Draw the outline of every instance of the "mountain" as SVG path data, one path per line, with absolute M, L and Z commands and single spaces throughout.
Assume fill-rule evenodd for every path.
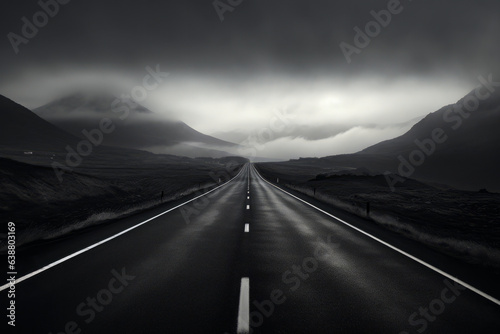
M 79 156 L 81 160 L 70 167 L 78 169 L 86 168 L 90 169 L 102 166 L 109 165 L 109 161 L 124 163 L 141 163 L 155 156 L 151 153 L 139 150 L 114 147 L 103 145 L 82 146 L 83 140 L 59 128 L 40 117 L 28 109 L 0 94 L 0 157 L 39 166 L 50 167 L 55 163 L 68 166 L 69 155 L 73 156 L 72 160 Z M 5 160 L 1 160 L 0 164 L 4 164 Z M 88 154 L 79 152 L 89 152 Z
M 20 152 L 29 151 L 64 151 L 65 145 L 71 145 L 77 142 L 77 138 L 65 132 L 41 118 L 28 109 L 1 95 L 0 96 L 0 147 L 2 152 L 11 151 L 16 151 Z
M 435 112 L 431 113 L 415 125 L 406 133 L 399 137 L 379 143 L 367 148 L 360 152 L 366 154 L 408 154 L 417 148 L 415 140 L 423 141 L 432 137 L 432 131 L 438 128 L 443 129 L 447 137 L 446 141 L 436 146 L 436 153 L 443 154 L 484 153 L 488 155 L 500 146 L 500 132 L 496 129 L 500 122 L 500 93 L 496 93 L 486 100 L 480 101 L 478 107 L 474 110 L 469 112 L 464 106 L 464 101 L 473 99 L 474 91 L 456 103 L 446 106 Z
M 320 158 L 317 164 L 343 166 L 358 168 L 365 167 L 374 172 L 390 172 L 405 177 L 444 184 L 463 189 L 472 190 L 486 189 L 500 192 L 500 175 L 497 170 L 500 163 L 500 132 L 498 128 L 500 124 L 500 92 L 494 92 L 487 100 L 481 101 L 476 105 L 472 102 L 477 101 L 473 91 L 457 102 L 444 107 L 437 111 L 429 114 L 415 125 L 406 133 L 396 138 L 378 143 L 365 149 L 358 153 Z M 464 106 L 470 102 L 469 111 Z
M 203 155 L 213 157 L 232 155 L 224 150 L 235 150 L 238 145 L 200 133 L 181 121 L 171 120 L 153 112 L 144 107 L 129 100 L 119 100 L 110 94 L 97 94 L 77 93 L 57 100 L 35 109 L 34 112 L 44 119 L 75 136 L 82 137 L 82 131 L 97 128 L 103 118 L 108 118 L 113 122 L 114 131 L 105 135 L 104 144 L 112 146 L 147 150 L 154 153 L 165 153 L 192 156 L 198 156 Z

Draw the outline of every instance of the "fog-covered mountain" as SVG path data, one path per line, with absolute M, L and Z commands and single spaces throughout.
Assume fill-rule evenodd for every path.
M 82 137 L 82 131 L 98 128 L 103 118 L 111 119 L 113 131 L 105 135 L 104 144 L 112 146 L 147 150 L 156 153 L 164 153 L 182 155 L 195 157 L 200 156 L 218 157 L 231 155 L 225 151 L 235 150 L 238 145 L 200 133 L 181 121 L 168 119 L 164 116 L 153 112 L 131 100 L 118 99 L 110 94 L 77 93 L 62 98 L 35 109 L 34 112 L 51 123 L 77 137 Z
M 464 101 L 471 101 L 474 97 L 474 91 L 456 103 L 446 106 L 435 112 L 429 114 L 400 137 L 385 141 L 364 149 L 361 153 L 374 154 L 408 154 L 417 148 L 415 141 L 424 141 L 432 137 L 432 132 L 438 129 L 442 129 L 447 139 L 443 142 L 436 146 L 436 152 L 443 154 L 449 154 L 483 152 L 487 154 L 498 148 L 500 144 L 500 133 L 497 129 L 500 124 L 500 93 L 496 93 L 489 98 L 482 101 L 478 99 L 479 103 L 476 108 L 472 109 L 473 105 L 469 106 L 470 112 L 464 105 Z
M 454 104 L 449 105 L 429 114 L 402 136 L 373 145 L 355 154 L 326 157 L 323 161 L 339 165 L 355 167 L 365 167 L 378 172 L 390 171 L 408 177 L 446 184 L 461 188 L 478 190 L 483 187 L 489 190 L 500 191 L 500 175 L 497 170 L 500 163 L 500 133 L 498 129 L 500 125 L 500 92 L 494 92 L 488 99 L 482 100 L 478 99 L 475 90 Z M 483 90 L 483 95 L 488 92 Z

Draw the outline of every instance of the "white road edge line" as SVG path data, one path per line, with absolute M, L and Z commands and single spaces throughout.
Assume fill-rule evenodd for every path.
M 500 305 L 500 301 L 494 297 L 489 295 L 482 291 L 465 282 L 422 260 L 370 234 L 356 227 L 333 215 L 284 190 L 278 187 L 264 179 L 253 165 L 251 166 L 260 178 L 264 181 L 277 189 L 298 200 L 331 217 L 359 232 L 388 247 L 411 259 L 432 270 L 458 283 L 479 295 L 485 298 L 498 305 Z
M 94 244 L 60 259 L 41 268 L 28 274 L 16 279 L 14 284 L 17 284 L 36 275 L 68 260 L 88 251 L 116 238 L 149 222 L 167 213 L 177 209 L 201 197 L 205 196 L 214 191 L 230 183 L 241 174 L 245 167 L 244 165 L 239 173 L 234 177 L 230 180 L 223 184 L 209 191 L 190 200 L 178 205 L 142 222 L 129 228 L 114 235 Z M 7 289 L 10 285 L 10 283 L 0 286 L 0 291 Z
M 244 232 L 247 233 L 249 232 L 249 224 L 247 224 L 249 223 L 245 224 L 245 228 Z
M 250 321 L 250 317 L 249 313 L 250 309 L 249 290 L 249 278 L 246 277 L 241 279 L 240 296 L 239 301 L 239 305 L 237 325 L 237 334 L 248 334 L 250 330 L 249 325 Z

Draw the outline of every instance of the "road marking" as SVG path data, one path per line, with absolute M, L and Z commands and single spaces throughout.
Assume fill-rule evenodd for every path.
M 249 224 L 247 224 L 249 223 L 245 224 L 245 228 L 244 232 L 247 233 L 249 232 Z
M 434 271 L 458 283 L 479 295 L 485 298 L 498 305 L 500 305 L 500 301 L 494 297 L 489 295 L 467 283 L 420 259 L 388 243 L 364 231 L 329 213 L 286 191 L 276 186 L 268 181 L 262 177 L 255 167 L 252 164 L 252 167 L 256 172 L 259 177 L 265 182 L 279 190 L 296 199 L 334 219 L 380 243 L 409 258 Z
M 249 326 L 250 321 L 249 310 L 250 305 L 249 296 L 249 278 L 246 277 L 241 279 L 240 293 L 239 306 L 237 326 L 237 334 L 248 334 L 250 329 Z
M 248 197 L 247 195 L 247 199 L 250 199 L 249 195 Z
M 250 209 L 250 205 L 247 205 L 246 208 L 248 211 Z
M 228 184 L 238 177 L 244 169 L 244 166 L 240 171 L 235 177 L 223 184 L 207 192 L 192 199 L 167 210 L 159 214 L 140 223 L 107 238 L 83 249 L 69 255 L 47 265 L 39 269 L 21 277 L 15 280 L 15 285 L 38 274 L 73 258 L 77 256 L 101 245 L 135 229 L 163 215 L 179 208 L 189 203 L 194 201 L 199 198 L 205 196 L 214 191 Z M 0 286 L 0 292 L 10 287 L 10 283 Z

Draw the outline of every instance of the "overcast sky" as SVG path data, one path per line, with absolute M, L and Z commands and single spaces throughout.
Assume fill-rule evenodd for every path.
M 364 31 L 367 24 L 375 20 L 370 11 L 387 10 L 389 1 L 340 1 L 244 0 L 230 11 L 217 12 L 212 0 L 147 1 L 116 1 L 74 0 L 60 7 L 58 13 L 32 37 L 17 45 L 18 53 L 13 50 L 12 33 L 22 36 L 23 16 L 33 23 L 33 15 L 42 9 L 36 0 L 5 0 L 0 6 L 1 59 L 0 93 L 30 108 L 37 107 L 72 90 L 77 84 L 120 83 L 125 94 L 135 85 L 141 85 L 147 66 L 160 68 L 170 74 L 159 87 L 150 92 L 144 104 L 156 112 L 182 120 L 199 131 L 229 140 L 242 142 L 249 134 L 263 134 L 259 143 L 259 155 L 279 157 L 320 156 L 357 151 L 373 143 L 402 134 L 418 118 L 456 101 L 477 85 L 477 76 L 498 73 L 500 49 L 500 5 L 499 1 L 421 0 L 404 0 L 392 9 L 396 12 L 385 27 L 373 25 L 369 44 L 350 53 L 349 63 L 340 45 L 355 45 L 355 26 Z M 271 124 L 277 113 L 287 117 L 289 127 L 276 131 Z

